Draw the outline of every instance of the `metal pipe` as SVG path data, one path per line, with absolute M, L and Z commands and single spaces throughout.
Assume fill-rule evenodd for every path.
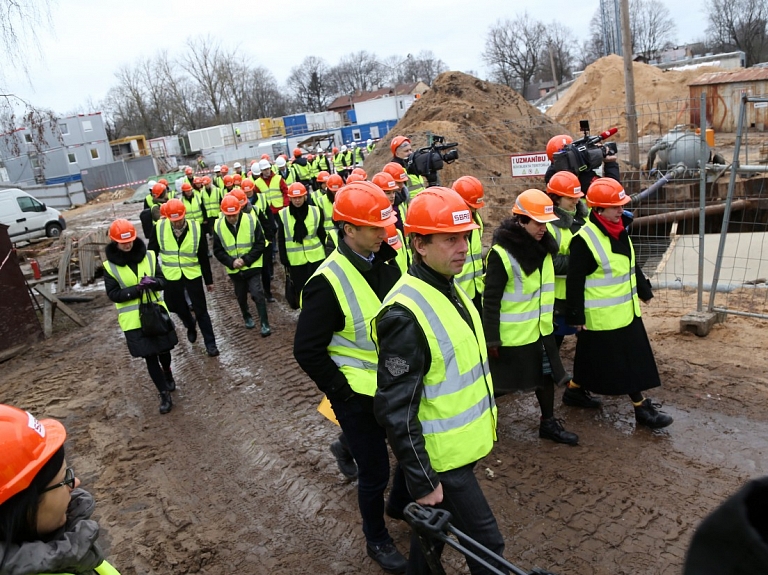
M 679 211 L 668 212 L 635 218 L 631 224 L 633 228 L 655 224 L 663 224 L 676 221 L 691 219 L 702 213 L 702 209 L 698 207 Z M 704 215 L 715 215 L 725 212 L 727 205 L 726 203 L 715 205 L 706 206 L 703 211 Z M 750 200 L 743 199 L 733 202 L 731 206 L 731 210 L 743 210 L 752 207 Z
M 699 244 L 698 248 L 699 252 L 698 272 L 697 295 L 697 312 L 703 312 L 703 290 L 704 274 L 703 276 L 705 257 L 704 259 L 706 214 L 706 174 L 705 170 L 699 170 L 700 174 L 699 229 Z M 700 99 L 700 166 L 705 165 L 708 158 L 706 136 L 706 92 L 702 91 Z
M 679 164 L 670 170 L 663 176 L 646 189 L 636 194 L 630 196 L 631 201 L 629 205 L 634 205 L 649 197 L 659 190 L 664 185 L 676 178 L 684 175 L 686 168 L 681 164 Z
M 736 168 L 738 173 L 764 173 L 768 174 L 768 165 L 740 165 Z M 732 165 L 713 164 L 708 163 L 705 167 L 707 172 L 730 172 L 732 168 Z

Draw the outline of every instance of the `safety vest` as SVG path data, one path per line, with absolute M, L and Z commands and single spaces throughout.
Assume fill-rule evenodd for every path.
M 154 277 L 156 268 L 156 257 L 154 251 L 148 250 L 144 259 L 138 265 L 136 274 L 129 265 L 118 266 L 107 260 L 104 264 L 104 269 L 119 283 L 121 290 L 138 285 L 141 279 L 145 276 Z M 141 301 L 141 297 L 115 304 L 118 314 L 118 321 L 123 332 L 141 328 L 139 308 Z M 165 307 L 162 291 L 146 290 L 151 300 Z
M 586 277 L 584 301 L 587 330 L 604 331 L 622 328 L 630 324 L 635 316 L 640 317 L 641 313 L 637 291 L 635 272 L 635 251 L 630 238 L 631 258 L 615 253 L 611 250 L 610 238 L 589 220 L 577 233 L 584 239 L 597 264 L 597 269 Z
M 297 162 L 292 162 L 292 168 L 295 175 L 295 181 L 306 181 L 310 180 L 310 169 L 308 165 L 302 165 Z
M 455 291 L 471 318 L 473 329 L 468 325 L 448 298 L 434 287 L 407 273 L 395 285 L 382 303 L 382 310 L 396 304 L 403 306 L 415 317 L 427 341 L 431 362 L 423 378 L 423 389 L 419 404 L 418 416 L 432 467 L 439 472 L 456 469 L 479 460 L 490 452 L 496 437 L 497 410 L 494 399 L 492 380 L 488 364 L 486 342 L 480 317 L 473 303 L 461 289 Z
M 292 267 L 308 263 L 320 261 L 325 258 L 324 248 L 317 234 L 320 222 L 321 213 L 317 207 L 309 205 L 305 223 L 308 233 L 302 243 L 294 241 L 293 234 L 296 220 L 290 213 L 290 207 L 285 207 L 278 213 L 283 227 L 285 239 L 285 247 L 289 263 Z
M 250 214 L 241 213 L 241 216 L 238 225 L 236 238 L 232 233 L 226 223 L 225 215 L 221 214 L 217 220 L 215 226 L 215 230 L 223 247 L 229 256 L 236 259 L 246 255 L 251 249 L 255 241 L 257 225 L 259 226 L 255 213 L 251 212 Z M 263 255 L 253 263 L 238 269 L 227 268 L 228 274 L 234 274 L 254 268 L 262 268 Z
M 355 146 L 354 152 L 350 151 L 351 159 L 353 159 L 353 163 L 358 166 L 362 166 L 364 161 L 363 153 L 361 148 Z
M 319 164 L 319 157 L 315 156 L 311 162 L 308 162 L 309 176 L 312 179 L 316 178 L 320 170 L 318 166 Z
M 158 225 L 157 238 L 161 257 L 160 262 L 164 277 L 171 281 L 177 281 L 184 277 L 191 280 L 200 277 L 202 273 L 197 254 L 200 242 L 201 232 L 200 224 L 193 220 L 187 220 L 188 230 L 180 246 L 173 232 L 172 222 L 164 217 Z
M 368 154 L 370 155 L 373 151 L 375 148 L 375 144 L 369 144 L 371 145 L 366 145 L 366 149 Z
M 395 261 L 401 272 L 401 274 L 406 274 L 411 262 L 411 255 L 405 239 L 402 232 L 397 228 L 397 234 L 402 246 L 396 250 L 396 254 Z
M 331 230 L 327 232 L 327 237 L 330 238 L 331 242 L 334 247 L 334 248 L 338 247 L 338 229 L 334 226 Z
M 268 192 L 257 191 L 249 200 L 254 208 L 259 212 L 266 213 L 270 205 Z
M 200 192 L 200 198 L 202 199 L 205 209 L 207 218 L 210 220 L 215 220 L 218 216 L 220 212 L 220 204 L 222 199 L 221 190 L 213 186 L 212 185 L 210 192 L 204 187 Z
M 402 202 L 398 205 L 398 212 L 400 217 L 400 221 L 404 224 L 406 220 L 407 213 L 407 209 L 408 205 L 407 205 L 406 201 Z
M 279 174 L 275 174 L 270 178 L 269 185 L 261 176 L 255 182 L 260 194 L 266 194 L 265 198 L 269 205 L 277 209 L 282 209 L 284 205 L 283 195 L 280 184 L 282 178 Z
M 554 237 L 557 242 L 559 247 L 558 254 L 563 255 L 569 255 L 570 251 L 570 244 L 574 234 L 569 228 L 562 228 L 555 226 L 549 221 L 547 227 L 549 231 Z M 566 274 L 560 274 L 555 276 L 555 299 L 566 300 Z
M 120 575 L 120 573 L 110 564 L 105 560 L 100 564 L 93 570 L 99 575 Z M 54 574 L 43 573 L 39 574 L 40 575 L 73 575 L 69 573 L 58 573 Z
M 333 220 L 333 204 L 327 196 L 328 195 L 324 193 L 319 195 L 316 200 L 317 207 L 322 211 L 324 219 L 323 223 L 326 234 L 335 229 L 335 227 Z
M 454 278 L 457 284 L 468 294 L 470 298 L 474 298 L 477 294 L 483 292 L 484 284 L 482 277 L 484 273 L 482 255 L 482 237 L 484 225 L 479 212 L 475 212 L 474 216 L 475 222 L 479 224 L 480 228 L 471 231 L 468 240 L 468 250 L 464 266 L 460 274 Z
M 323 275 L 330 284 L 344 317 L 344 326 L 342 330 L 334 333 L 327 349 L 330 357 L 343 373 L 352 389 L 361 395 L 374 396 L 377 384 L 377 369 L 378 355 L 370 333 L 370 324 L 378 312 L 381 302 L 368 283 L 350 261 L 339 250 L 334 250 L 320 266 L 314 275 Z
M 502 347 L 518 347 L 537 341 L 541 335 L 547 336 L 553 332 L 554 288 L 554 269 L 551 255 L 547 254 L 541 269 L 530 275 L 525 274 L 517 260 L 498 244 L 491 248 L 499 255 L 507 274 L 507 283 L 501 300 L 499 333 Z
M 294 170 L 290 167 L 286 167 L 285 172 L 285 176 L 280 170 L 275 174 L 281 176 L 285 182 L 287 186 L 289 186 L 296 181 L 295 174 Z
M 425 189 L 424 184 L 421 177 L 417 175 L 408 174 L 409 181 L 408 186 L 409 195 L 410 201 L 419 193 Z
M 188 198 L 185 194 L 181 193 L 180 198 L 185 205 L 186 209 L 186 220 L 193 220 L 201 224 L 203 223 L 203 214 L 201 206 L 201 197 L 198 191 L 194 190 L 191 198 Z
M 330 171 L 330 165 L 328 161 L 327 155 L 323 153 L 319 155 L 315 159 L 317 167 L 319 171 Z
M 347 167 L 345 163 L 345 157 L 342 153 L 338 153 L 333 156 L 333 162 L 336 173 L 340 173 L 346 169 Z

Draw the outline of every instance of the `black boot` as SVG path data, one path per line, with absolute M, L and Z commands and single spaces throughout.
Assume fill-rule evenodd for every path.
M 358 472 L 356 463 L 351 453 L 340 440 L 336 440 L 331 444 L 330 449 L 336 460 L 340 471 L 347 479 L 351 481 L 357 478 Z
M 187 338 L 190 343 L 195 343 L 197 339 L 197 334 L 196 323 L 193 323 L 192 326 L 187 328 Z
M 169 413 L 172 409 L 172 400 L 170 391 L 164 391 L 160 393 L 160 397 L 161 403 L 160 401 L 159 411 L 161 414 L 165 414 Z
M 586 408 L 600 408 L 602 404 L 601 400 L 593 397 L 591 395 L 588 391 L 580 387 L 576 388 L 567 387 L 563 394 L 562 400 L 565 405 Z
M 163 370 L 168 391 L 174 391 L 176 388 L 176 383 L 173 376 L 171 369 Z
M 245 326 L 248 329 L 252 329 L 255 327 L 255 323 L 250 313 L 246 311 L 243 315 Z
M 576 434 L 566 431 L 563 426 L 561 420 L 552 417 L 548 419 L 541 419 L 539 431 L 539 437 L 561 443 L 572 445 L 578 445 L 578 437 Z
M 257 310 L 259 315 L 261 327 L 261 336 L 264 337 L 271 335 L 271 329 L 268 320 L 266 303 L 257 304 Z
M 652 429 L 659 429 L 670 425 L 673 421 L 672 417 L 665 413 L 658 411 L 658 409 L 662 405 L 653 403 L 650 398 L 645 398 L 640 406 L 635 406 L 635 414 L 636 420 L 639 425 L 644 425 Z

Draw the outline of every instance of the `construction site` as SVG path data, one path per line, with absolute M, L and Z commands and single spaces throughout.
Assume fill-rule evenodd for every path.
M 506 540 L 505 558 L 527 569 L 539 567 L 561 575 L 680 574 L 690 540 L 699 522 L 748 480 L 768 474 L 768 375 L 768 239 L 768 113 L 761 102 L 743 102 L 743 95 L 768 94 L 766 69 L 726 71 L 715 67 L 676 71 L 635 63 L 639 165 L 628 163 L 622 59 L 611 55 L 590 65 L 553 106 L 542 112 L 512 89 L 458 72 L 444 72 L 379 143 L 364 165 L 369 177 L 391 160 L 389 141 L 396 135 L 409 136 L 416 150 L 437 134 L 458 145 L 459 159 L 437 173 L 443 186 L 466 174 L 478 177 L 485 187 L 484 248 L 522 190 L 545 187 L 542 175 L 513 175 L 511 157 L 542 152 L 550 138 L 560 133 L 580 137 L 579 122 L 587 119 L 593 134 L 614 128 L 623 185 L 633 198 L 630 236 L 656 296 L 641 309 L 663 384 L 653 396 L 674 419 L 674 425 L 658 431 L 638 428 L 626 397 L 605 397 L 603 409 L 589 411 L 561 405 L 557 389 L 555 412 L 582 439 L 576 447 L 540 441 L 536 433 L 538 410 L 533 393 L 507 395 L 498 400 L 498 442 L 474 470 Z M 116 217 L 139 224 L 140 202 L 149 191 L 144 185 L 109 192 L 64 213 L 68 229 L 59 237 L 13 247 L 0 272 L 24 274 L 25 297 L 2 302 L 6 318 L 28 307 L 33 321 L 4 327 L 0 349 L 3 401 L 61 421 L 68 431 L 68 457 L 84 487 L 96 497 L 101 542 L 120 573 L 218 574 L 226 572 L 327 575 L 382 572 L 366 555 L 354 483 L 342 477 L 328 448 L 339 430 L 316 410 L 322 395 L 293 358 L 293 342 L 298 313 L 283 298 L 284 268 L 276 264 L 272 288 L 278 301 L 268 304 L 273 335 L 264 339 L 244 327 L 225 269 L 212 259 L 214 290 L 206 296 L 221 355 L 207 358 L 203 344 L 181 341 L 172 352 L 177 389 L 171 414 L 158 416 L 154 388 L 141 360 L 131 359 L 102 279 L 107 227 Z M 407 551 L 410 532 L 406 522 L 386 520 L 397 547 Z M 442 559 L 448 573 L 469 573 L 460 553 L 446 550 Z M 576 338 L 567 337 L 560 352 L 567 370 L 572 366 Z M 712 317 L 705 329 L 682 321 L 691 312 Z

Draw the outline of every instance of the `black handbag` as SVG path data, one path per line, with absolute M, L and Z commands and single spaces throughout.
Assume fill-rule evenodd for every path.
M 152 337 L 165 335 L 175 330 L 174 325 L 166 308 L 155 301 L 152 301 L 153 296 L 150 290 L 142 292 L 139 308 L 140 320 L 142 332 L 145 336 Z
M 285 273 L 285 297 L 288 304 L 294 310 L 299 308 L 299 297 L 295 289 L 295 285 L 291 278 L 288 270 L 286 268 Z

